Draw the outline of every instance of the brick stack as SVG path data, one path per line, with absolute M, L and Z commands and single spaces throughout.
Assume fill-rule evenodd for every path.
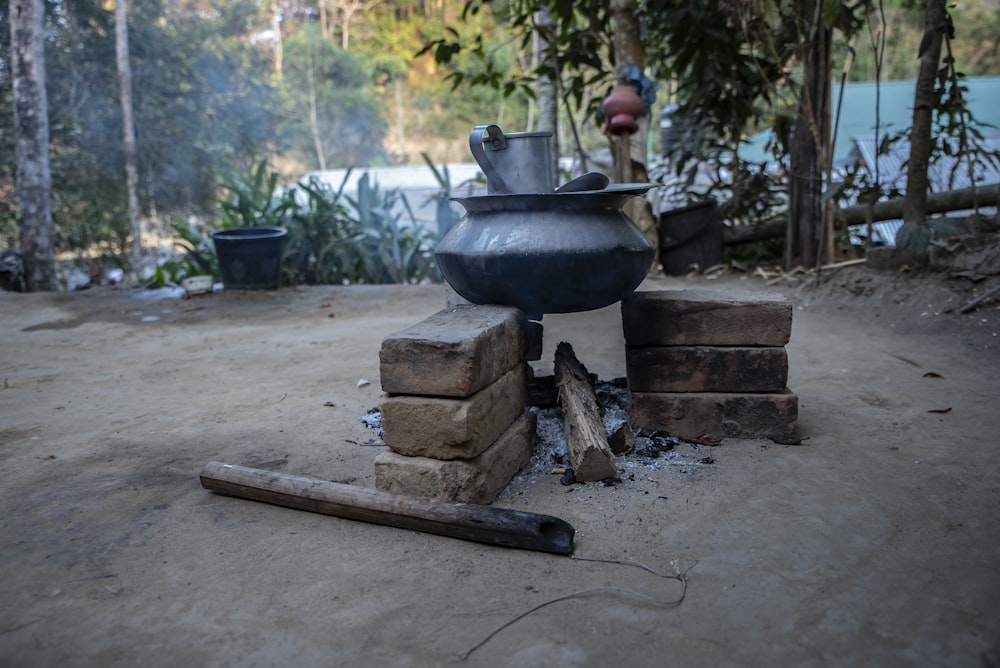
M 663 429 L 680 438 L 695 439 L 704 434 L 738 438 L 770 438 L 783 442 L 796 441 L 798 399 L 787 387 L 788 362 L 785 347 L 791 335 L 792 308 L 785 296 L 762 293 L 692 289 L 637 292 L 622 301 L 623 328 L 626 342 L 626 370 L 632 397 L 631 419 L 634 428 Z
M 526 410 L 525 320 L 520 311 L 509 307 L 464 304 L 448 308 L 383 340 L 380 353 L 381 387 L 388 395 L 381 404 L 384 440 L 390 449 L 375 458 L 376 486 L 381 490 L 404 494 L 435 497 L 470 503 L 489 504 L 529 460 L 535 444 L 536 413 Z

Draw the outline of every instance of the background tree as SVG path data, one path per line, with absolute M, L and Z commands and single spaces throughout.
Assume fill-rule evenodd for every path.
M 44 15 L 44 0 L 10 0 L 11 61 L 16 139 L 17 179 L 17 197 L 20 214 L 20 246 L 25 265 L 28 290 L 56 290 L 50 197 L 49 132 L 43 33 Z
M 309 120 L 308 79 L 300 69 L 293 84 L 281 83 L 285 41 L 307 36 L 329 11 L 325 49 L 343 44 L 333 8 L 316 0 L 232 0 L 221 4 L 200 0 L 130 0 L 130 33 L 139 205 L 152 228 L 175 214 L 211 217 L 217 203 L 219 174 L 225 165 L 252 155 L 266 156 L 289 183 L 319 164 L 318 145 L 329 167 L 419 163 L 424 152 L 436 163 L 468 160 L 467 130 L 487 120 L 513 131 L 537 128 L 538 114 L 530 111 L 539 81 L 552 79 L 558 108 L 557 140 L 564 153 L 607 151 L 598 105 L 610 90 L 617 71 L 608 0 L 469 0 L 385 0 L 352 18 L 348 46 L 364 72 L 343 91 L 329 91 L 339 75 L 314 69 L 315 121 Z M 776 129 L 775 153 L 787 169 L 790 132 L 801 95 L 804 34 L 789 20 L 800 3 L 753 0 L 701 3 L 664 0 L 637 3 L 646 73 L 663 84 L 700 128 L 700 143 L 683 146 L 721 177 L 705 195 L 720 194 L 726 219 L 740 224 L 765 219 L 777 198 L 768 172 L 739 160 L 734 148 L 752 133 L 770 126 Z M 54 251 L 106 255 L 107 262 L 122 264 L 131 240 L 122 141 L 123 118 L 116 78 L 113 14 L 102 0 L 63 0 L 46 4 L 45 38 Z M 9 3 L 0 6 L 0 244 L 16 246 L 18 236 Z M 996 74 L 1000 10 L 994 0 L 969 0 L 955 13 L 962 39 L 953 46 L 956 60 L 970 62 L 965 74 Z M 914 75 L 922 25 L 913 29 L 913 0 L 884 0 L 889 49 L 884 68 L 888 78 Z M 869 3 L 816 2 L 824 27 L 833 27 L 832 61 L 839 66 L 848 50 L 849 35 L 840 22 L 861 15 Z M 535 59 L 536 9 L 546 6 L 554 22 L 551 59 Z M 852 80 L 873 78 L 865 49 L 857 48 Z M 357 146 L 340 144 L 338 135 L 363 138 Z M 352 118 L 364 121 L 360 130 L 346 128 Z
M 287 116 L 297 140 L 289 142 L 288 147 L 304 160 L 308 153 L 302 140 L 309 137 L 315 159 L 304 163 L 323 169 L 330 167 L 348 167 L 360 164 L 379 164 L 383 155 L 382 142 L 386 127 L 371 89 L 374 76 L 372 64 L 336 46 L 328 39 L 323 38 L 317 26 L 309 26 L 285 41 L 285 61 L 282 87 L 288 99 Z
M 928 170 L 932 147 L 931 132 L 936 101 L 936 83 L 939 76 L 942 44 L 946 31 L 953 30 L 947 14 L 946 0 L 925 0 L 925 30 L 919 53 L 920 65 L 915 88 L 912 126 L 910 133 L 910 147 L 903 214 L 904 223 L 897 234 L 897 248 L 918 258 L 926 256 L 926 251 L 930 238 L 930 232 L 925 223 L 927 196 L 929 189 Z
M 116 63 L 118 76 L 122 117 L 123 151 L 129 227 L 132 237 L 132 269 L 136 276 L 141 277 L 143 254 L 141 215 L 138 194 L 138 171 L 133 113 L 131 68 L 129 61 L 128 24 L 125 0 L 115 0 L 115 22 Z

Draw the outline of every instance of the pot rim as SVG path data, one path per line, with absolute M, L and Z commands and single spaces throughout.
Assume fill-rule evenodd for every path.
M 453 197 L 449 199 L 459 203 L 469 211 L 535 211 L 597 209 L 620 209 L 630 197 L 639 196 L 658 184 L 616 184 L 602 190 L 541 193 L 492 194 L 466 197 Z
M 211 233 L 213 239 L 231 240 L 264 239 L 269 239 L 278 238 L 286 236 L 287 231 L 284 227 L 276 226 L 263 226 L 261 227 L 256 227 L 234 228 L 222 230 L 218 230 Z

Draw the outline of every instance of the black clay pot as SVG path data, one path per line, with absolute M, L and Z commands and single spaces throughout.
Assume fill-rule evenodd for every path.
M 493 195 L 455 199 L 467 209 L 466 215 L 440 242 L 435 255 L 444 278 L 459 294 L 474 303 L 515 306 L 530 315 L 587 311 L 615 303 L 634 290 L 645 277 L 654 256 L 654 248 L 620 208 L 636 192 L 598 192 Z
M 272 290 L 280 287 L 283 240 L 287 233 L 285 229 L 280 227 L 258 227 L 254 228 L 240 228 L 218 231 L 212 234 L 219 266 L 222 282 L 225 289 L 243 290 Z

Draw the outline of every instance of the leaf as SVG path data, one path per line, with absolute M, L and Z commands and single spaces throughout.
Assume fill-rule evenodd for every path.
M 923 375 L 924 378 L 942 378 L 944 377 L 939 374 L 935 372 L 931 371 L 924 374 Z
M 953 409 L 950 407 L 946 408 L 940 409 L 931 409 L 927 411 L 929 413 L 944 414 L 948 413 Z
M 823 5 L 823 23 L 824 27 L 829 28 L 833 27 L 839 16 L 841 7 L 840 0 L 824 0 Z
M 935 31 L 933 28 L 929 28 L 925 31 L 918 50 L 918 59 L 922 58 L 924 55 L 931 47 L 935 38 Z

